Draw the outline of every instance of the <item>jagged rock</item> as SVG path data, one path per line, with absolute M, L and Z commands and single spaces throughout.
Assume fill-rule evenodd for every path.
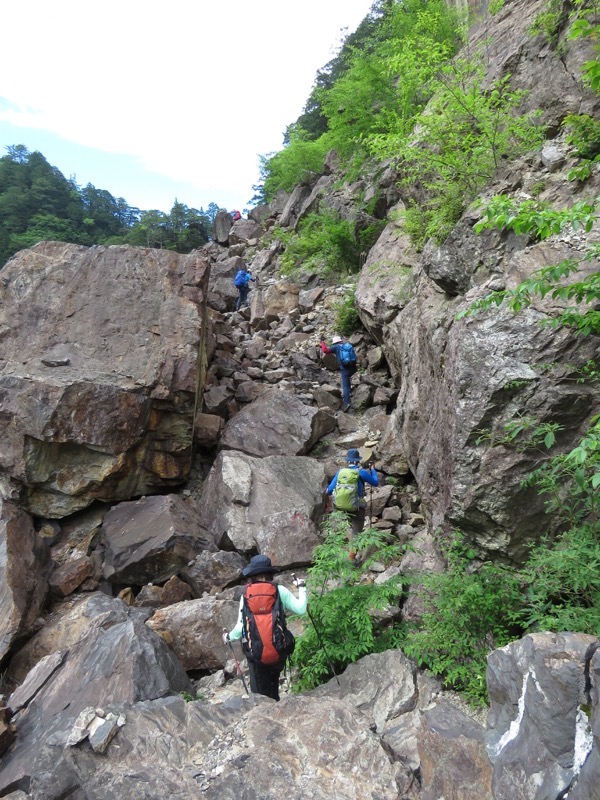
M 22 683 L 33 668 L 44 658 L 58 652 L 65 653 L 88 635 L 96 635 L 89 632 L 94 628 L 123 623 L 127 618 L 127 605 L 98 591 L 88 595 L 73 596 L 60 605 L 46 618 L 44 626 L 15 654 L 9 664 L 8 675 L 10 679 Z
M 304 290 L 300 290 L 298 298 L 298 305 L 301 311 L 309 311 L 313 309 L 315 305 L 322 297 L 325 291 L 325 287 L 321 286 L 318 286 L 311 289 Z
M 290 283 L 286 281 L 281 281 L 268 287 L 263 291 L 262 296 L 264 307 L 262 315 L 262 320 L 267 326 L 274 322 L 281 321 L 294 310 L 298 308 L 299 288 L 297 284 Z M 251 322 L 253 328 L 255 328 L 254 320 L 256 316 L 253 309 L 253 314 Z
M 161 605 L 166 606 L 191 599 L 191 593 L 190 588 L 186 582 L 174 575 L 162 586 L 160 597 Z
M 257 223 L 252 219 L 240 219 L 234 223 L 228 234 L 229 243 L 233 245 L 238 244 L 249 244 L 252 240 L 256 240 L 260 238 L 262 234 L 262 230 L 261 225 Z
M 0 663 L 5 657 L 16 640 L 31 632 L 34 623 L 42 607 L 47 591 L 47 551 L 43 543 L 37 538 L 30 516 L 10 503 L 0 500 Z
M 44 796 L 54 798 L 64 797 L 64 782 L 70 772 L 67 766 L 69 759 L 63 750 L 74 722 L 83 709 L 105 707 L 117 703 L 134 703 L 141 700 L 159 698 L 178 691 L 193 691 L 193 687 L 173 654 L 156 634 L 144 625 L 140 610 L 131 609 L 124 620 L 107 627 L 92 627 L 82 641 L 72 647 L 67 658 L 55 670 L 16 720 L 17 738 L 9 754 L 5 753 L 0 766 L 0 794 L 15 786 L 26 785 L 35 797 L 40 797 L 41 786 L 53 793 Z M 53 756 L 41 766 L 49 747 Z
M 3 410 L 0 432 L 3 444 L 0 478 L 2 496 L 16 500 L 37 516 L 59 518 L 91 504 L 94 499 L 112 502 L 182 483 L 188 476 L 198 353 L 202 326 L 201 309 L 208 278 L 208 262 L 196 254 L 184 256 L 168 251 L 114 246 L 88 248 L 56 242 L 45 242 L 15 255 L 4 269 L 0 295 L 0 364 L 0 388 Z M 41 359 L 69 359 L 69 365 L 47 368 Z
M 378 342 L 382 342 L 384 325 L 392 320 L 411 298 L 414 284 L 413 269 L 419 262 L 418 255 L 411 247 L 407 236 L 401 232 L 399 223 L 393 222 L 388 224 L 369 253 L 356 288 L 356 302 L 360 318 L 367 329 Z
M 222 386 L 212 386 L 203 394 L 203 404 L 207 414 L 214 416 L 220 416 L 224 418 L 228 416 L 228 405 L 233 395 L 232 389 Z
M 572 783 L 586 785 L 588 772 L 598 775 L 598 734 L 598 691 L 595 684 L 593 696 L 585 696 L 584 688 L 591 665 L 586 657 L 590 645 L 598 647 L 598 638 L 576 633 L 534 633 L 489 654 L 487 678 L 490 700 L 488 752 L 493 765 L 493 788 L 495 800 L 528 800 L 533 797 L 560 797 L 570 793 Z M 598 675 L 600 663 L 596 652 L 592 669 Z M 580 798 L 594 796 L 578 793 Z M 591 720 L 594 726 L 594 737 L 591 728 Z M 595 758 L 588 757 L 595 752 Z
M 87 556 L 83 556 L 67 562 L 58 568 L 53 570 L 50 576 L 49 583 L 51 589 L 54 593 L 64 597 L 72 593 L 80 586 L 92 575 L 94 570 L 92 560 Z
M 213 414 L 200 413 L 196 415 L 195 428 L 195 436 L 198 444 L 204 447 L 209 448 L 215 447 L 219 441 L 219 436 L 223 426 L 223 420 L 220 416 Z
M 274 389 L 244 408 L 225 425 L 220 444 L 220 448 L 238 450 L 254 456 L 281 455 L 301 455 L 309 451 L 313 444 L 336 427 L 335 417 L 324 410 L 307 406 L 291 392 Z
M 195 597 L 199 598 L 205 593 L 221 592 L 239 582 L 242 568 L 246 565 L 246 561 L 238 553 L 221 551 L 212 554 L 205 551 L 199 554 L 194 561 L 187 565 L 180 573 L 183 578 L 191 587 Z
M 261 553 L 269 556 L 274 564 L 281 568 L 289 568 L 310 563 L 312 552 L 319 540 L 316 523 L 322 513 L 325 478 L 323 466 L 311 458 L 282 456 L 255 458 L 236 451 L 223 451 L 218 456 L 205 483 L 199 503 L 201 520 L 220 547 L 228 549 L 232 547 L 243 553 Z
M 373 388 L 369 385 L 361 382 L 358 386 L 353 386 L 351 392 L 351 406 L 353 409 L 360 410 L 367 408 L 371 403 L 374 392 Z
M 150 628 L 166 642 L 186 671 L 195 670 L 213 670 L 223 668 L 229 656 L 227 647 L 222 642 L 223 629 L 231 630 L 237 621 L 239 599 L 226 600 L 212 596 L 205 597 L 178 603 L 156 611 L 146 624 Z
M 438 701 L 434 707 L 423 711 L 418 739 L 422 785 L 420 800 L 438 800 L 443 797 L 455 797 L 464 800 L 498 800 L 492 791 L 492 768 L 486 753 L 484 729 L 472 719 L 448 702 Z
M 106 544 L 106 553 L 103 576 L 110 582 L 132 584 L 140 586 L 148 582 L 163 582 L 176 574 L 202 550 L 216 550 L 213 540 L 203 527 L 198 514 L 177 495 L 147 497 L 140 500 L 117 505 L 106 514 L 103 524 L 103 533 Z
M 288 197 L 285 205 L 280 215 L 279 224 L 282 227 L 295 227 L 299 217 L 300 210 L 304 202 L 311 195 L 311 188 L 305 185 L 295 186 L 292 192 Z
M 57 651 L 42 658 L 31 670 L 27 675 L 26 679 L 16 690 L 12 692 L 8 700 L 8 706 L 14 714 L 19 711 L 22 707 L 26 706 L 63 662 L 66 654 Z
M 233 225 L 233 221 L 229 212 L 223 209 L 220 209 L 215 216 L 213 223 L 213 240 L 223 245 L 228 244 L 229 234 Z

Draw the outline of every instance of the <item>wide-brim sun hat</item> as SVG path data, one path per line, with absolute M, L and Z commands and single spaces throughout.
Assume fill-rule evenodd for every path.
M 346 462 L 359 462 L 361 459 L 361 457 L 358 449 L 353 448 L 347 451 L 346 458 Z
M 257 555 L 252 557 L 249 565 L 242 569 L 242 575 L 245 577 L 249 577 L 254 575 L 270 573 L 278 573 L 279 569 L 273 566 L 270 558 L 263 555 Z
M 334 335 L 332 339 L 332 344 L 339 343 L 343 341 L 342 337 L 338 335 Z

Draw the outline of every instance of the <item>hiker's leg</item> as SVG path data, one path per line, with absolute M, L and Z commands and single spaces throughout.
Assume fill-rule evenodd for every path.
M 351 522 L 352 538 L 359 534 L 363 531 L 366 513 L 366 508 L 359 508 L 356 512 L 352 517 Z
M 236 305 L 236 310 L 239 310 L 241 306 L 242 298 L 243 294 L 242 289 L 242 287 L 238 287 L 238 297 Z
M 248 305 L 248 297 L 249 287 L 245 286 L 241 288 L 242 295 L 241 300 L 241 305 L 246 306 Z
M 250 689 L 252 693 L 257 694 L 261 694 L 259 686 L 257 665 L 252 662 L 247 660 L 250 682 Z
M 274 667 L 266 666 L 260 663 L 249 663 L 250 681 L 251 690 L 253 693 L 260 694 L 279 701 L 279 677 L 281 670 L 278 666 Z
M 342 392 L 343 402 L 344 406 L 349 406 L 350 402 L 350 373 L 345 367 L 341 367 L 340 370 L 341 376 Z

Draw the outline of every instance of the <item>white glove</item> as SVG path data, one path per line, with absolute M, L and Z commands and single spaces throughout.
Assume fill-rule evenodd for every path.
M 299 588 L 301 587 L 305 587 L 306 583 L 304 579 L 301 579 L 295 578 L 293 582 L 294 585 Z
M 230 641 L 228 632 L 224 632 L 222 636 L 222 640 L 224 645 L 228 645 Z

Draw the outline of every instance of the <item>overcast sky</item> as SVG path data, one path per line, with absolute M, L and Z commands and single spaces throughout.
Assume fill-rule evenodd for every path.
M 67 177 L 74 176 L 80 186 L 89 182 L 138 208 L 169 211 L 175 198 L 189 206 L 206 208 L 211 201 L 229 209 L 247 207 L 258 179 L 258 155 L 280 150 L 284 128 L 301 114 L 318 70 L 336 54 L 343 34 L 354 30 L 370 9 L 373 0 L 253 0 L 209 0 L 106 0 L 94 4 L 79 0 L 32 0 L 2 4 L 3 42 L 0 51 L 0 156 L 8 145 L 23 144 L 30 150 L 38 150 Z

